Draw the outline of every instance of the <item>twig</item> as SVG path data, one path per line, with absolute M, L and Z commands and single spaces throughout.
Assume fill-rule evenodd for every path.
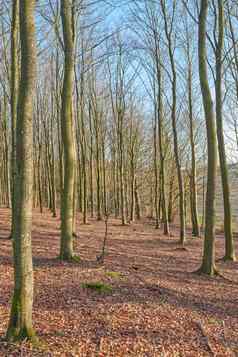
M 198 327 L 202 334 L 202 335 L 204 338 L 206 342 L 207 348 L 208 346 L 209 352 L 213 355 L 211 356 L 215 356 L 215 354 L 213 350 L 208 336 L 205 329 L 200 321 L 195 321 L 195 323 Z

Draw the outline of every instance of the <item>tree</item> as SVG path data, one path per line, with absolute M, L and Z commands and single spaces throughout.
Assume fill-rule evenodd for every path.
M 74 13 L 75 7 L 74 0 L 61 0 L 61 16 L 63 32 L 64 48 L 64 76 L 62 93 L 61 114 L 61 125 L 62 141 L 64 153 L 64 176 L 63 189 L 61 197 L 61 235 L 60 258 L 63 260 L 71 260 L 73 257 L 73 227 L 74 205 L 74 191 L 75 169 L 75 151 L 74 134 L 73 119 L 72 100 L 74 76 L 74 50 L 75 44 Z
M 14 265 L 14 291 L 11 309 L 10 319 L 7 332 L 7 339 L 10 340 L 36 339 L 32 324 L 33 284 L 32 250 L 31 245 L 32 213 L 33 183 L 33 103 L 36 72 L 35 24 L 34 23 L 34 16 L 35 0 L 22 0 L 20 8 L 20 30 L 21 52 L 21 74 L 19 94 L 19 100 L 17 110 L 16 141 L 16 171 L 14 177 L 14 199 L 13 222 L 13 243 Z
M 190 37 L 188 31 L 188 26 L 186 22 L 186 50 L 187 62 L 188 72 L 187 76 L 188 88 L 188 96 L 189 118 L 189 135 L 191 151 L 191 165 L 190 184 L 191 190 L 190 194 L 191 208 L 192 232 L 193 236 L 200 236 L 199 222 L 198 218 L 197 201 L 197 182 L 196 154 L 195 150 L 194 129 L 194 121 L 193 98 L 192 81 L 193 77 L 192 66 L 191 52 L 190 45 Z
M 18 73 L 18 50 L 19 28 L 19 0 L 14 0 L 12 6 L 12 12 L 11 35 L 11 134 L 12 142 L 11 147 L 11 177 L 12 181 L 11 190 L 11 197 L 12 217 L 14 214 L 14 185 L 15 169 L 16 141 L 16 129 L 17 109 L 18 87 L 18 80 L 19 82 Z M 12 236 L 12 231 L 10 236 Z
M 199 59 L 199 73 L 201 90 L 202 94 L 206 125 L 207 136 L 208 156 L 207 179 L 206 207 L 205 218 L 205 232 L 202 264 L 199 272 L 211 275 L 216 274 L 215 259 L 215 203 L 216 181 L 217 159 L 217 142 L 215 121 L 215 117 L 212 98 L 208 80 L 207 64 L 206 35 L 206 28 L 209 0 L 201 0 L 201 5 L 199 17 L 198 53 Z
M 171 67 L 172 74 L 171 78 L 172 90 L 172 114 L 171 112 L 174 146 L 174 153 L 177 171 L 179 191 L 179 207 L 180 229 L 180 243 L 183 245 L 185 242 L 185 222 L 184 191 L 184 187 L 183 178 L 180 160 L 179 153 L 177 126 L 176 112 L 177 108 L 177 75 L 175 62 L 174 55 L 174 50 L 172 40 L 174 21 L 176 2 L 173 2 L 172 11 L 172 17 L 170 25 L 168 22 L 168 17 L 166 9 L 165 0 L 161 0 L 161 5 L 163 16 L 165 28 L 165 33 L 168 45 L 169 58 Z
M 223 58 L 224 36 L 224 7 L 223 0 L 217 0 L 218 6 L 218 38 L 216 41 L 215 55 L 216 65 L 215 92 L 216 92 L 216 113 L 217 135 L 219 156 L 223 195 L 224 217 L 225 247 L 225 253 L 224 260 L 235 260 L 234 244 L 233 240 L 232 229 L 232 220 L 230 198 L 230 191 L 228 173 L 226 155 L 224 136 L 223 129 L 223 106 L 222 87 L 223 65 Z

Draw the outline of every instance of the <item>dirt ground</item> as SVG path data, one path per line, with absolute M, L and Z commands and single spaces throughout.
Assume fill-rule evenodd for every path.
M 186 250 L 178 249 L 178 232 L 175 227 L 170 238 L 164 237 L 160 230 L 156 230 L 149 221 L 122 227 L 119 221 L 113 219 L 109 220 L 108 253 L 103 265 L 96 263 L 96 257 L 100 252 L 104 235 L 104 222 L 90 220 L 88 225 L 81 225 L 78 218 L 78 237 L 75 242 L 75 251 L 81 258 L 80 263 L 63 263 L 56 259 L 59 251 L 59 218 L 53 218 L 47 210 L 42 216 L 35 210 L 34 215 L 33 245 L 35 289 L 34 306 L 34 325 L 41 342 L 37 348 L 24 343 L 20 345 L 7 345 L 4 340 L 0 340 L 0 356 L 87 356 L 91 357 L 161 356 L 165 357 L 186 356 L 238 356 L 238 263 L 230 263 L 218 262 L 218 266 L 224 277 L 209 278 L 191 273 L 200 267 L 202 247 L 202 240 L 192 238 L 189 232 Z M 7 325 L 13 281 L 12 254 L 11 242 L 5 238 L 9 235 L 9 210 L 0 209 L 0 336 L 4 337 Z M 101 293 L 85 288 L 84 283 L 99 282 L 112 286 L 112 291 Z M 224 255 L 224 236 L 217 236 L 216 249 L 218 259 Z M 238 238 L 236 244 L 238 249 Z

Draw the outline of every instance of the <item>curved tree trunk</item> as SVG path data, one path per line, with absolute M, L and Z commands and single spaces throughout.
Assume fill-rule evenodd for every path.
M 205 217 L 205 232 L 202 265 L 200 269 L 200 272 L 210 275 L 214 275 L 216 273 L 215 262 L 215 202 L 216 178 L 217 162 L 217 144 L 215 120 L 212 98 L 208 80 L 207 68 L 206 33 L 206 25 L 208 9 L 208 0 L 201 0 L 201 7 L 199 17 L 199 40 L 198 47 L 200 84 L 202 93 L 206 124 L 207 134 L 208 157 L 207 180 L 206 208 Z

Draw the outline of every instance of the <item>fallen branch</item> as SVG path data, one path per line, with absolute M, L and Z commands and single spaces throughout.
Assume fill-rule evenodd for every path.
M 195 321 L 196 326 L 197 326 L 202 334 L 202 335 L 204 338 L 206 342 L 206 344 L 208 348 L 208 349 L 212 356 L 215 356 L 215 353 L 214 352 L 208 336 L 204 327 L 200 321 Z

